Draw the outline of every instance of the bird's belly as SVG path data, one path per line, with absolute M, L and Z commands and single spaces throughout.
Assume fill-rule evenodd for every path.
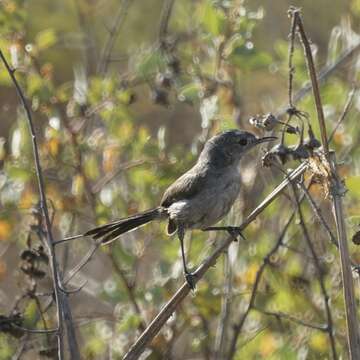
M 171 219 L 185 228 L 189 228 L 202 229 L 211 226 L 217 222 L 229 212 L 239 193 L 240 185 L 238 181 L 234 181 L 226 184 L 219 184 L 215 187 L 209 187 L 205 190 L 201 191 L 198 195 L 190 199 L 181 200 L 174 203 L 168 208 L 168 212 Z

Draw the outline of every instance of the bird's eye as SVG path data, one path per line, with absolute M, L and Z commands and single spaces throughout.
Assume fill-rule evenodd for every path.
M 241 140 L 240 138 L 239 144 L 243 146 L 246 146 L 248 142 L 246 138 L 242 138 Z

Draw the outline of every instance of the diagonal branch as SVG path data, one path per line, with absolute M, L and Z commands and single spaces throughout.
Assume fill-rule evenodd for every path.
M 190 292 L 190 289 L 186 281 L 181 287 L 166 304 L 133 345 L 123 359 L 124 360 L 134 360 L 138 358 L 158 333 L 169 318 Z M 298 178 L 303 174 L 307 167 L 307 163 L 303 163 L 297 168 L 262 201 L 243 222 L 239 227 L 240 231 L 244 230 L 250 223 L 256 219 L 258 215 L 266 209 L 286 188 L 290 182 Z M 219 245 L 211 255 L 207 257 L 194 273 L 195 277 L 195 282 L 198 282 L 215 263 L 220 256 L 228 247 L 233 242 L 233 237 L 229 236 Z
M 338 120 L 331 133 L 329 137 L 329 142 L 330 144 L 338 128 L 345 118 L 349 111 L 352 105 L 354 99 L 358 89 L 355 85 L 355 87 L 353 87 L 349 94 L 343 110 Z

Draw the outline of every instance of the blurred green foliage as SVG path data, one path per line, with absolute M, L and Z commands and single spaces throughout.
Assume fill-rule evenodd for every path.
M 37 1 L 5 0 L 0 3 L 0 48 L 14 68 L 33 112 L 49 204 L 52 210 L 54 232 L 58 239 L 82 232 L 92 227 L 157 205 L 165 188 L 193 164 L 205 141 L 217 131 L 234 127 L 251 128 L 246 118 L 257 113 L 273 112 L 287 100 L 288 52 L 287 35 L 273 37 L 265 32 L 266 8 L 242 1 L 176 0 L 168 26 L 168 33 L 158 35 L 162 1 L 133 2 L 126 11 L 128 15 L 118 34 L 111 32 L 120 3 L 113 1 Z M 152 224 L 124 236 L 110 247 L 101 248 L 78 277 L 89 281 L 80 294 L 72 295 L 73 313 L 78 332 L 84 359 L 120 359 L 139 334 L 143 325 L 149 323 L 183 281 L 178 239 L 165 237 L 164 224 Z M 214 356 L 224 313 L 224 303 L 228 301 L 226 326 L 223 341 L 226 352 L 250 297 L 255 278 L 264 258 L 273 246 L 293 206 L 285 196 L 270 206 L 246 231 L 247 242 L 236 243 L 199 284 L 195 295 L 183 303 L 152 344 L 148 359 L 208 359 Z M 18 251 L 39 245 L 38 193 L 29 133 L 23 109 L 18 105 L 13 87 L 4 68 L 0 65 L 0 80 L 2 117 L 0 145 L 0 253 L 14 255 L 0 258 L 0 278 L 8 294 L 0 307 L 2 315 L 18 311 L 23 315 L 23 327 L 35 328 L 54 327 L 56 323 L 54 307 L 41 318 L 32 290 L 39 294 L 51 291 L 49 278 L 36 279 L 23 275 Z M 287 246 L 280 247 L 261 278 L 255 306 L 266 311 L 286 313 L 309 323 L 326 324 L 324 304 L 311 256 L 295 220 L 286 235 Z M 238 340 L 234 359 L 326 359 L 331 357 L 327 333 L 252 310 Z M 357 120 L 358 96 L 353 108 L 335 134 L 332 145 L 343 162 L 341 169 L 349 190 L 345 201 L 349 214 L 349 234 L 356 232 L 359 209 L 359 126 Z M 326 286 L 330 295 L 338 355 L 346 356 L 345 325 L 337 250 L 332 246 L 308 207 L 303 206 L 307 222 L 326 277 Z M 244 182 L 240 200 L 223 223 L 236 225 L 283 178 L 280 172 L 259 167 L 258 155 L 244 161 Z M 335 73 L 321 88 L 329 131 L 333 128 L 358 74 L 356 62 Z M 350 25 L 350 19 L 359 19 L 359 0 L 349 2 L 348 20 L 329 29 L 328 50 L 314 48 L 317 65 L 331 64 L 341 51 L 358 41 L 358 35 Z M 200 263 L 224 234 L 193 232 L 186 240 L 192 267 Z M 22 353 L 36 359 L 39 335 L 25 335 L 21 340 L 3 331 L 0 335 L 0 359 L 10 359 L 22 341 L 27 341 Z M 90 246 L 90 239 L 59 245 L 58 257 L 65 274 L 79 261 Z M 295 89 L 300 88 L 308 79 L 302 48 L 297 45 L 294 55 Z M 319 186 L 311 191 L 334 230 L 329 204 Z M 317 134 L 316 112 L 310 95 L 299 103 L 299 109 L 307 112 Z M 116 43 L 108 59 L 101 59 L 103 47 L 113 35 Z M 274 29 L 281 20 L 288 27 L 285 4 L 281 18 L 271 19 Z M 354 245 L 351 249 L 353 261 L 360 262 L 360 253 Z M 54 338 L 42 336 L 42 345 L 51 347 Z M 288 135 L 286 142 L 297 143 L 297 136 Z M 320 8 L 314 4 L 304 10 L 305 23 L 308 10 Z M 104 73 L 99 72 L 100 61 L 107 65 Z M 48 297 L 38 295 L 43 307 Z M 25 294 L 21 301 L 14 301 L 15 295 Z M 257 42 L 272 42 L 261 49 Z

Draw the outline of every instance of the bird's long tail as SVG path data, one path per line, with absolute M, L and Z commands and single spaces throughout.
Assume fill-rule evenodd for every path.
M 139 227 L 145 224 L 154 220 L 164 218 L 166 215 L 166 211 L 163 207 L 158 207 L 153 209 L 124 218 L 112 223 L 107 224 L 93 229 L 85 233 L 84 236 L 91 236 L 95 239 L 101 239 L 101 244 L 107 244 L 117 239 L 120 235 L 130 231 Z

